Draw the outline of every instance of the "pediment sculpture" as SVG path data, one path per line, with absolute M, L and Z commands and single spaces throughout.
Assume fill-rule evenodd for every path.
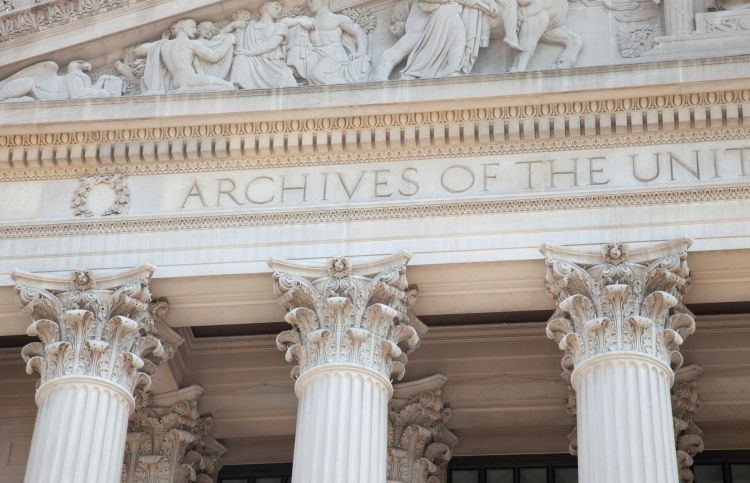
M 391 7 L 390 41 L 387 34 L 377 37 L 379 43 L 396 41 L 390 46 L 377 45 L 377 52 L 382 54 L 376 66 L 372 59 L 372 37 L 379 18 L 366 7 L 350 8 L 338 13 L 331 10 L 328 0 L 307 0 L 307 5 L 289 7 L 276 0 L 269 0 L 255 12 L 240 9 L 229 19 L 217 22 L 188 18 L 178 20 L 156 40 L 128 47 L 112 68 L 113 74 L 102 74 L 94 81 L 89 75 L 90 65 L 83 61 L 73 61 L 64 75 L 60 75 L 55 62 L 41 62 L 25 69 L 0 82 L 0 102 L 71 99 L 128 95 L 151 95 L 291 87 L 301 85 L 331 85 L 397 79 L 438 78 L 471 74 L 484 48 L 506 48 L 516 53 L 510 71 L 525 71 L 540 41 L 564 46 L 554 67 L 566 68 L 574 66 L 582 47 L 580 37 L 567 26 L 568 0 L 402 0 Z M 492 30 L 500 25 L 504 34 L 502 41 L 490 43 Z
M 74 60 L 68 64 L 66 74 L 60 74 L 58 64 L 51 61 L 44 61 L 23 69 L 0 82 L 0 102 L 24 102 L 22 101 L 81 99 L 103 97 L 117 97 L 122 95 L 124 86 L 123 80 L 116 76 L 110 75 L 102 75 L 94 83 L 88 73 L 91 69 L 91 64 L 82 60 Z

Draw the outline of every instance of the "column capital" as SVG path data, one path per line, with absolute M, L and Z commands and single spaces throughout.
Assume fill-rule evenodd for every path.
M 22 350 L 22 356 L 27 365 L 27 373 L 39 372 L 40 376 L 39 386 L 63 376 L 82 376 L 97 377 L 123 388 L 131 395 L 136 388 L 142 386 L 148 387 L 157 367 L 169 353 L 157 337 L 156 323 L 151 310 L 156 310 L 158 319 L 165 306 L 162 302 L 152 303 L 149 285 L 155 267 L 147 265 L 137 268 L 101 276 L 87 270 L 74 271 L 67 277 L 51 276 L 15 271 L 11 276 L 16 284 L 17 299 L 22 308 L 21 313 L 30 315 L 32 321 L 27 330 L 28 335 L 38 337 L 40 341 L 27 344 Z
M 411 256 L 406 251 L 371 262 L 355 265 L 346 257 L 333 257 L 323 266 L 305 265 L 277 259 L 269 260 L 268 265 L 273 270 L 274 288 L 280 304 L 288 311 L 284 319 L 294 328 L 279 334 L 276 341 L 278 349 L 286 352 L 286 361 L 299 364 L 291 371 L 294 379 L 314 368 L 329 364 L 352 364 L 374 371 L 388 379 L 393 375 L 399 380 L 405 372 L 406 354 L 418 346 L 419 336 L 410 323 L 410 309 L 416 297 L 416 290 L 409 287 L 406 277 L 406 266 Z
M 388 457 L 388 483 L 440 483 L 445 480 L 445 473 L 454 448 L 458 445 L 458 438 L 445 426 L 451 415 L 451 406 L 443 402 L 442 389 L 448 380 L 444 374 L 437 374 L 423 379 L 395 385 L 393 398 L 389 406 Z
M 209 415 L 199 415 L 198 402 L 203 393 L 203 387 L 194 385 L 171 392 L 147 396 L 142 405 L 133 415 L 129 424 L 122 474 L 122 483 L 152 482 L 194 481 L 198 483 L 209 483 L 215 481 L 221 466 L 220 459 L 227 449 L 212 437 L 213 417 Z
M 688 239 L 680 239 L 655 245 L 634 248 L 622 243 L 604 244 L 599 252 L 584 252 L 566 248 L 544 245 L 539 249 L 546 258 L 546 290 L 558 305 L 547 326 L 547 336 L 557 342 L 564 355 L 562 364 L 564 370 L 569 371 L 595 356 L 615 352 L 626 352 L 653 357 L 674 370 L 683 365 L 679 348 L 685 338 L 696 330 L 692 314 L 681 301 L 691 282 L 687 259 L 687 251 L 692 241 Z

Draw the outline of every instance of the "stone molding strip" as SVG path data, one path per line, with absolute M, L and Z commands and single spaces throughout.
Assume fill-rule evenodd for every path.
M 669 190 L 647 190 L 600 193 L 561 194 L 556 196 L 524 198 L 512 198 L 416 204 L 396 204 L 387 206 L 308 210 L 301 209 L 271 212 L 206 215 L 178 217 L 138 218 L 38 224 L 11 224 L 0 226 L 0 239 L 36 238 L 41 237 L 97 235 L 109 233 L 154 232 L 262 226 L 345 222 L 392 219 L 458 216 L 555 210 L 637 206 L 722 201 L 745 200 L 750 198 L 750 185 L 716 185 L 702 188 L 691 187 Z
M 117 129 L 83 132 L 32 133 L 0 135 L 0 181 L 65 178 L 108 173 L 147 174 L 181 171 L 206 171 L 279 166 L 294 166 L 333 163 L 350 163 L 415 158 L 545 151 L 716 139 L 750 138 L 750 89 L 701 93 L 518 106 L 298 120 L 270 121 L 212 125 Z
M 159 4 L 166 0 L 46 0 L 23 9 L 13 9 L 0 13 L 0 43 L 13 39 L 23 37 L 53 29 L 137 4 L 144 3 Z

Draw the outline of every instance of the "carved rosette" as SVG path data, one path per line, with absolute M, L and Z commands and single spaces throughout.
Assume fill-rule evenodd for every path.
M 416 290 L 409 287 L 406 277 L 406 265 L 410 257 L 407 253 L 400 253 L 374 263 L 354 268 L 348 258 L 338 257 L 331 259 L 325 267 L 310 267 L 273 259 L 268 264 L 274 271 L 275 291 L 281 305 L 288 310 L 285 319 L 294 328 L 279 334 L 276 340 L 278 349 L 286 352 L 286 361 L 297 363 L 291 375 L 296 379 L 309 370 L 327 364 L 351 364 L 370 369 L 388 378 L 392 375 L 399 380 L 404 375 L 407 358 L 406 353 L 417 347 L 419 340 L 418 334 L 409 323 L 410 317 L 409 310 L 416 296 Z
M 549 321 L 546 330 L 548 338 L 555 340 L 564 354 L 562 362 L 563 370 L 568 372 L 593 356 L 614 352 L 634 352 L 651 356 L 676 370 L 683 364 L 679 348 L 685 338 L 696 330 L 692 314 L 682 303 L 682 298 L 691 283 L 687 261 L 687 250 L 692 242 L 686 238 L 654 246 L 632 250 L 621 244 L 604 245 L 600 254 L 584 253 L 545 245 L 540 249 L 546 258 L 547 269 L 546 280 L 547 291 L 557 304 L 557 309 Z
M 120 386 L 131 394 L 138 387 L 149 387 L 158 366 L 168 353 L 157 336 L 156 324 L 150 310 L 151 295 L 149 285 L 154 270 L 153 266 L 144 266 L 121 273 L 98 278 L 90 271 L 76 271 L 68 278 L 46 277 L 19 271 L 14 272 L 17 296 L 23 313 L 31 316 L 32 322 L 27 329 L 27 335 L 38 337 L 40 341 L 28 344 L 21 350 L 29 375 L 36 371 L 41 375 L 38 386 L 63 376 L 93 376 L 105 379 Z
M 421 380 L 395 385 L 393 398 L 389 406 L 388 423 L 388 483 L 444 483 L 447 465 L 452 456 L 452 450 L 458 443 L 458 438 L 445 427 L 451 413 L 450 405 L 442 401 L 442 388 L 448 379 L 443 375 L 438 374 Z
M 691 364 L 683 367 L 675 372 L 675 381 L 671 391 L 672 407 L 679 476 L 681 483 L 693 483 L 694 475 L 691 469 L 693 462 L 693 458 L 704 450 L 703 432 L 694 421 L 694 415 L 699 410 L 701 403 L 697 388 L 697 380 L 703 371 L 702 366 L 695 364 Z
M 152 396 L 147 405 L 136 410 L 129 424 L 121 482 L 126 483 L 138 483 L 191 482 L 206 483 L 215 482 L 220 468 L 220 459 L 227 449 L 211 436 L 213 419 L 210 415 L 200 416 L 198 410 L 198 400 L 203 392 L 202 387 L 195 385 L 173 392 Z

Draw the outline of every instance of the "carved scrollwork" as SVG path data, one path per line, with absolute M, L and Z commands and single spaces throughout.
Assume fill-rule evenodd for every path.
M 201 416 L 198 411 L 198 401 L 204 390 L 199 386 L 191 386 L 180 390 L 152 397 L 149 403 L 136 410 L 130 420 L 121 481 L 127 483 L 193 482 L 206 483 L 215 481 L 220 467 L 220 458 L 227 450 L 211 436 L 213 417 L 209 415 Z
M 400 379 L 405 372 L 406 354 L 418 346 L 419 338 L 414 328 L 409 325 L 410 318 L 409 311 L 417 292 L 409 288 L 405 274 L 408 257 L 394 258 L 396 265 L 379 268 L 376 274 L 358 273 L 347 258 L 337 257 L 330 260 L 326 268 L 314 271 L 275 260 L 268 262 L 274 270 L 274 288 L 280 304 L 288 310 L 285 319 L 294 328 L 277 335 L 277 347 L 286 353 L 285 360 L 298 363 L 291 373 L 296 378 L 307 370 L 328 363 L 351 363 L 365 366 L 381 373 L 385 376 Z
M 102 377 L 120 385 L 131 392 L 141 386 L 148 387 L 157 367 L 166 356 L 163 345 L 157 337 L 156 327 L 149 305 L 151 298 L 149 286 L 153 268 L 148 266 L 128 272 L 120 279 L 108 277 L 100 282 L 91 271 L 75 271 L 69 278 L 51 281 L 22 272 L 15 272 L 17 299 L 23 308 L 21 313 L 31 315 L 32 322 L 27 329 L 27 335 L 38 337 L 40 341 L 27 344 L 21 351 L 29 373 L 39 372 L 41 385 L 58 377 L 72 375 L 86 375 Z
M 547 325 L 547 336 L 555 341 L 564 353 L 563 368 L 567 371 L 592 356 L 613 351 L 633 351 L 650 355 L 677 369 L 683 364 L 679 349 L 685 337 L 695 332 L 695 323 L 691 314 L 680 300 L 690 285 L 690 278 L 687 263 L 687 249 L 690 244 L 688 240 L 680 240 L 653 248 L 630 252 L 623 244 L 604 245 L 601 257 L 545 246 L 541 248 L 547 259 L 546 285 L 548 293 L 557 303 L 557 309 Z M 562 257 L 577 259 L 571 262 Z

